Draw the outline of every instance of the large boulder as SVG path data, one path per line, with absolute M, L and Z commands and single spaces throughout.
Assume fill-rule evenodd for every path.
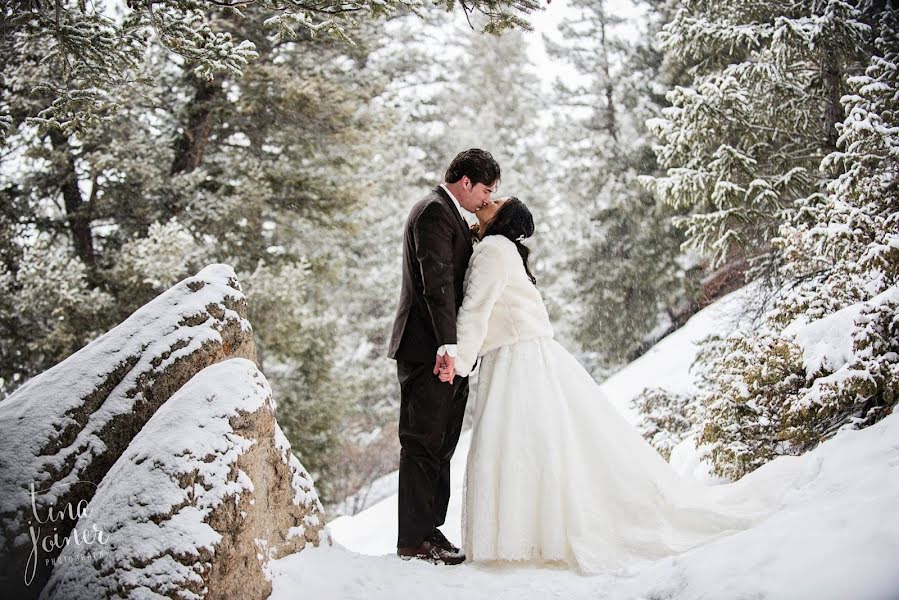
M 78 519 L 78 511 L 93 497 L 101 480 L 160 406 L 195 375 L 209 365 L 234 357 L 256 360 L 252 330 L 246 318 L 247 304 L 231 267 L 214 264 L 178 284 L 130 316 L 127 320 L 56 366 L 27 382 L 0 404 L 0 581 L 12 598 L 35 597 L 47 579 L 62 543 Z M 36 547 L 41 559 L 29 561 Z
M 323 532 L 322 508 L 309 477 L 290 450 L 290 446 L 276 422 L 270 387 L 252 362 L 236 358 L 204 369 L 163 405 L 130 444 L 123 456 L 113 465 L 74 529 L 84 543 L 67 545 L 41 598 L 68 600 L 108 598 L 263 599 L 272 592 L 265 568 L 268 560 L 301 550 L 308 543 L 318 545 L 327 534 Z

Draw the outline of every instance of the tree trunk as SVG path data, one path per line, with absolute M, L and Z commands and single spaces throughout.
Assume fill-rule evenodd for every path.
M 67 136 L 58 131 L 51 131 L 50 138 L 55 150 L 65 153 L 65 167 L 61 174 L 60 185 L 63 197 L 66 216 L 76 254 L 88 268 L 92 275 L 96 269 L 96 260 L 90 223 L 92 204 L 84 200 L 81 194 L 75 163 L 75 159 L 69 147 Z
M 188 121 L 181 136 L 175 141 L 175 156 L 170 173 L 174 174 L 191 172 L 202 164 L 204 153 L 213 129 L 213 114 L 216 103 L 223 94 L 222 84 L 219 80 L 211 81 L 197 78 L 189 74 L 188 79 L 195 89 L 195 95 L 186 108 Z
M 606 115 L 606 129 L 611 138 L 616 142 L 618 141 L 617 130 L 617 121 L 613 93 L 613 85 L 610 70 L 610 65 L 609 54 L 607 46 L 606 25 L 606 16 L 604 2 L 600 0 L 597 10 L 600 24 L 600 38 L 602 58 L 602 68 L 605 79 Z
M 842 71 L 836 59 L 832 53 L 828 53 L 822 66 L 822 75 L 826 101 L 823 120 L 823 131 L 826 145 L 825 154 L 837 150 L 838 133 L 835 124 L 843 122 L 845 115 L 840 99 L 842 95 L 841 89 L 842 83 Z

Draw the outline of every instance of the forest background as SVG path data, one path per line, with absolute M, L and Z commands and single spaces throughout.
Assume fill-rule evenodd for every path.
M 500 193 L 520 196 L 535 214 L 534 271 L 559 337 L 599 381 L 637 357 L 713 300 L 748 283 L 755 298 L 750 323 L 709 339 L 696 364 L 702 391 L 687 398 L 648 388 L 637 400 L 646 437 L 664 454 L 690 434 L 703 445 L 718 475 L 735 479 L 778 455 L 803 453 L 844 427 L 865 427 L 889 413 L 899 390 L 899 166 L 899 71 L 896 6 L 883 0 L 655 0 L 479 1 L 433 5 L 404 0 L 342 2 L 6 0 L 0 16 L 0 398 L 66 357 L 181 279 L 216 261 L 232 264 L 248 297 L 261 367 L 274 388 L 279 421 L 333 516 L 361 509 L 368 486 L 398 462 L 398 384 L 385 348 L 398 298 L 402 227 L 408 208 L 438 183 L 451 157 L 468 146 L 489 149 L 503 166 Z M 810 361 L 795 341 L 798 327 L 849 311 L 853 352 L 841 362 Z

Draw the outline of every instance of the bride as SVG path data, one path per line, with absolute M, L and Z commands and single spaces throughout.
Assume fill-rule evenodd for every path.
M 575 359 L 555 341 L 549 318 L 528 263 L 529 249 L 521 242 L 535 232 L 532 214 L 520 200 L 510 196 L 478 210 L 480 236 L 466 272 L 464 300 L 457 319 L 457 354 L 454 370 L 441 370 L 441 381 L 450 381 L 454 375 L 468 376 L 480 356 L 480 371 L 471 444 L 467 462 L 463 508 L 463 547 L 468 560 L 560 561 L 589 573 L 677 553 L 724 534 L 746 528 L 769 512 L 786 487 L 787 473 L 771 471 L 766 482 L 747 480 L 711 489 L 681 478 L 602 395 L 599 387 Z

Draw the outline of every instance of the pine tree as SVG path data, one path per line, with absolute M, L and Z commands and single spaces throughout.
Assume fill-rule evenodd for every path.
M 332 266 L 338 240 L 328 241 L 347 225 L 333 216 L 356 206 L 361 191 L 351 176 L 367 158 L 361 136 L 372 127 L 358 118 L 357 111 L 376 90 L 355 72 L 366 48 L 308 36 L 285 43 L 270 37 L 259 28 L 241 33 L 254 38 L 259 58 L 238 78 L 222 76 L 213 83 L 201 81 L 172 62 L 172 54 L 152 50 L 145 68 L 156 87 L 122 91 L 123 106 L 100 126 L 67 135 L 53 128 L 42 133 L 21 122 L 7 144 L 6 167 L 2 187 L 15 211 L 11 216 L 3 282 L 12 319 L 4 322 L 2 385 L 6 392 L 70 354 L 178 280 L 213 262 L 227 262 L 235 268 L 248 296 L 259 359 L 278 395 L 280 423 L 310 470 L 325 480 L 340 427 L 343 396 L 331 374 L 337 330 L 321 298 L 326 295 L 326 283 L 337 276 Z M 63 180 L 62 208 L 53 201 Z
M 816 133 L 822 155 L 819 171 L 802 170 L 821 179 L 819 188 L 798 196 L 788 210 L 765 225 L 765 243 L 757 247 L 776 257 L 785 282 L 769 300 L 768 310 L 754 330 L 737 332 L 712 344 L 717 350 L 703 353 L 696 366 L 704 373 L 698 403 L 702 406 L 699 441 L 709 445 L 716 473 L 736 479 L 778 455 L 803 453 L 841 429 L 865 427 L 884 417 L 896 402 L 899 388 L 899 300 L 897 282 L 899 205 L 897 201 L 899 86 L 897 82 L 897 24 L 893 8 L 875 3 L 860 3 L 857 10 L 849 5 L 823 2 L 806 7 L 812 13 L 797 21 L 793 12 L 742 28 L 740 33 L 763 50 L 743 49 L 755 60 L 765 51 L 791 65 L 819 65 L 818 75 L 790 94 L 801 100 L 809 89 L 816 93 L 823 131 Z M 668 113 L 676 117 L 661 127 L 669 137 L 666 152 L 674 149 L 675 132 L 683 153 L 700 142 L 688 134 L 679 108 Z M 686 49 L 690 36 L 731 39 L 734 27 L 701 29 L 698 15 L 691 30 L 682 23 L 667 32 L 683 36 L 675 42 Z M 850 348 L 818 359 L 824 341 L 815 333 L 824 330 L 848 340 Z M 679 98 L 690 96 L 697 112 L 715 116 L 715 108 L 699 108 L 708 98 L 678 89 Z M 694 72 L 715 72 L 723 67 L 710 60 L 698 62 Z M 853 61 L 866 54 L 868 65 L 862 74 Z M 669 171 L 668 184 L 681 185 L 680 174 Z M 762 114 L 748 96 L 749 117 Z M 845 88 L 838 111 L 833 109 L 834 97 Z M 786 52 L 793 38 L 805 42 L 794 47 L 795 53 Z M 769 80 L 776 83 L 782 74 L 772 67 Z M 793 111 L 786 97 L 774 104 Z M 837 52 L 832 45 L 841 38 L 844 46 Z M 684 126 L 679 131 L 669 127 L 676 122 Z M 803 75 L 802 69 L 792 72 L 794 79 Z M 809 141 L 815 132 L 809 123 Z M 840 81 L 832 80 L 836 68 Z
M 501 36 L 483 37 L 463 30 L 458 34 L 464 38 L 460 46 L 460 58 L 452 67 L 449 84 L 452 94 L 444 94 L 447 123 L 447 143 L 449 148 L 487 147 L 501 165 L 503 176 L 498 195 L 517 194 L 533 208 L 541 201 L 537 188 L 544 165 L 540 116 L 545 107 L 538 78 L 527 54 L 527 44 L 521 31 L 508 31 Z
M 783 237 L 778 240 L 788 261 L 787 265 L 795 283 L 771 316 L 776 324 L 798 327 L 854 305 L 862 306 L 853 328 L 853 357 L 840 373 L 819 379 L 810 384 L 801 402 L 792 408 L 791 416 L 799 428 L 811 433 L 807 446 L 847 422 L 858 428 L 878 421 L 897 402 L 899 334 L 899 299 L 894 295 L 899 283 L 899 73 L 899 23 L 894 10 L 883 10 L 876 19 L 873 55 L 864 74 L 849 78 L 851 93 L 843 97 L 846 119 L 837 125 L 839 149 L 822 161 L 822 170 L 835 174 L 821 201 L 808 204 L 792 223 L 782 228 Z
M 782 228 L 782 236 L 778 241 L 786 257 L 792 278 L 801 283 L 791 296 L 789 307 L 779 318 L 782 323 L 803 312 L 810 319 L 820 318 L 852 303 L 869 299 L 899 282 L 899 194 L 896 183 L 899 166 L 899 135 L 897 129 L 899 105 L 896 67 L 899 57 L 895 48 L 897 40 L 897 23 L 894 11 L 886 10 L 879 16 L 873 56 L 864 74 L 848 78 L 851 93 L 842 98 L 847 119 L 837 125 L 839 150 L 830 154 L 822 163 L 822 171 L 833 176 L 822 197 L 804 207 L 795 220 Z
M 79 0 L 35 1 L 23 2 L 8 0 L 1 5 L 3 16 L 3 50 L 25 64 L 39 65 L 42 72 L 35 84 L 23 89 L 16 69 L 4 72 L 3 88 L 18 94 L 35 94 L 29 124 L 70 133 L 81 132 L 110 118 L 123 106 L 117 97 L 128 88 L 144 86 L 151 82 L 142 77 L 146 51 L 151 43 L 160 45 L 181 58 L 199 80 L 213 80 L 216 75 L 240 76 L 248 64 L 260 56 L 253 40 L 233 32 L 247 12 L 261 14 L 261 23 L 276 39 L 289 40 L 314 34 L 352 40 L 348 32 L 358 25 L 358 14 L 374 20 L 395 14 L 400 10 L 417 10 L 417 3 L 406 0 L 355 0 L 351 2 L 292 0 L 252 0 L 231 4 L 220 4 L 217 11 L 201 0 L 131 0 L 124 5 L 99 1 L 88 3 Z M 467 14 L 476 12 L 485 17 L 485 31 L 497 33 L 513 27 L 529 27 L 524 17 L 540 6 L 535 0 L 475 0 L 457 5 Z M 19 118 L 14 112 L 2 115 L 0 133 L 8 133 L 11 124 Z M 458 7 L 452 0 L 444 5 L 447 11 Z
M 561 85 L 559 103 L 570 108 L 557 126 L 562 138 L 560 186 L 566 186 L 569 205 L 564 228 L 567 232 L 565 246 L 571 257 L 562 269 L 572 272 L 569 297 L 578 297 L 576 342 L 596 356 L 591 361 L 607 372 L 638 355 L 645 347 L 647 340 L 674 325 L 668 313 L 689 291 L 679 245 L 682 239 L 671 223 L 672 211 L 639 184 L 639 177 L 658 172 L 644 121 L 655 113 L 659 99 L 656 93 L 662 73 L 662 54 L 653 42 L 653 34 L 661 25 L 662 13 L 653 12 L 637 40 L 622 41 L 614 35 L 619 21 L 600 0 L 576 2 L 577 17 L 563 27 L 564 41 L 552 51 L 556 56 L 569 59 L 582 77 L 582 85 Z
M 746 257 L 756 267 L 755 274 L 770 272 L 778 257 L 771 244 L 781 225 L 792 219 L 798 201 L 815 195 L 821 182 L 816 168 L 824 157 L 836 147 L 836 123 L 843 119 L 839 100 L 845 89 L 845 76 L 859 70 L 869 29 L 858 10 L 841 0 L 786 4 L 761 0 L 748 2 L 687 1 L 660 35 L 671 60 L 689 64 L 693 82 L 668 92 L 669 106 L 652 126 L 662 142 L 657 151 L 667 175 L 645 179 L 669 206 L 690 211 L 676 222 L 686 230 L 688 247 L 710 256 L 714 267 L 733 257 Z

